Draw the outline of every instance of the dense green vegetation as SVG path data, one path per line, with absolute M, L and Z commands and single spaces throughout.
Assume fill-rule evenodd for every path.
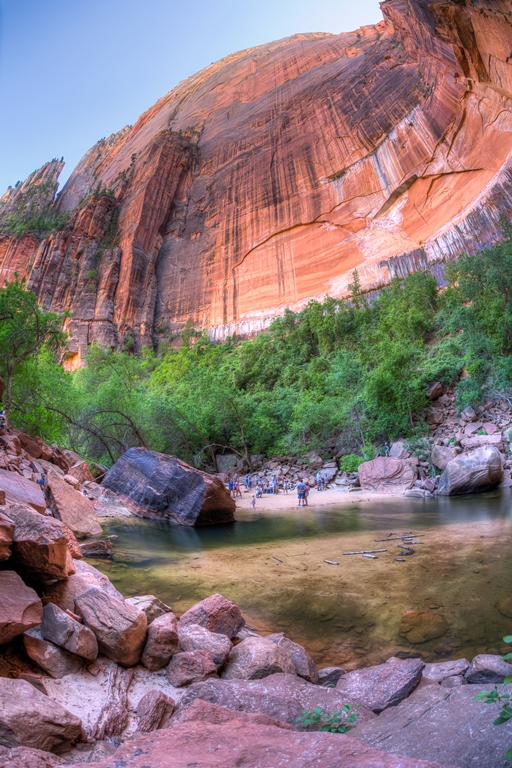
M 59 212 L 53 203 L 58 184 L 50 180 L 39 184 L 34 184 L 17 194 L 14 205 L 7 203 L 4 209 L 0 204 L 0 231 L 17 237 L 21 237 L 27 234 L 42 238 L 64 227 L 69 217 L 68 212 Z
M 89 353 L 87 366 L 73 374 L 65 373 L 47 348 L 18 367 L 14 377 L 12 419 L 20 426 L 80 451 L 99 463 L 111 464 L 126 447 L 143 444 L 206 467 L 214 465 L 214 456 L 228 447 L 247 457 L 252 454 L 297 454 L 336 445 L 345 463 L 357 466 L 358 456 L 372 456 L 379 445 L 398 436 L 417 438 L 427 429 L 420 415 L 427 405 L 426 390 L 436 380 L 456 387 L 459 408 L 494 394 L 512 398 L 512 241 L 473 256 L 465 256 L 447 268 L 448 285 L 440 290 L 430 273 L 418 273 L 397 281 L 374 297 L 364 297 L 359 288 L 356 273 L 348 301 L 328 299 L 322 304 L 313 301 L 299 314 L 289 312 L 274 321 L 270 330 L 251 340 L 228 339 L 224 344 L 210 343 L 205 335 L 187 330 L 179 350 L 162 341 L 158 357 L 152 349 L 137 357 L 126 351 L 115 352 L 94 346 Z M 0 373 L 6 369 L 1 358 Z

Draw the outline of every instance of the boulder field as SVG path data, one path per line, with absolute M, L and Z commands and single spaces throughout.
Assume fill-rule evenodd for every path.
M 0 768 L 63 768 L 91 762 L 101 767 L 164 768 L 171 766 L 274 768 L 281 766 L 351 768 L 472 768 L 475 755 L 486 768 L 501 768 L 509 731 L 493 727 L 494 710 L 473 696 L 483 688 L 502 683 L 512 670 L 512 666 L 493 654 L 427 664 L 416 653 L 410 658 L 391 657 L 384 663 L 347 672 L 338 667 L 318 668 L 305 649 L 281 632 L 262 637 L 248 628 L 238 606 L 221 594 L 210 595 L 179 616 L 153 594 L 124 599 L 107 577 L 85 562 L 70 555 L 78 550 L 72 532 L 63 537 L 64 524 L 24 504 L 1 506 L 0 513 L 10 524 L 4 528 L 4 559 L 0 577 Z M 302 713 L 321 707 L 324 712 L 340 712 L 348 704 L 359 717 L 350 735 L 327 733 L 302 725 Z M 399 631 L 416 633 L 411 642 L 420 643 L 434 630 L 428 614 L 411 611 L 405 614 Z M 51 527 L 34 526 L 34 517 Z

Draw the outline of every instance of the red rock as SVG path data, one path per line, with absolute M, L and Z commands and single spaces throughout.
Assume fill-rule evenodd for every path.
M 498 448 L 492 445 L 484 445 L 457 456 L 449 462 L 439 480 L 438 491 L 439 495 L 453 495 L 478 492 L 496 486 L 501 480 L 503 476 L 502 458 Z M 467 440 L 483 440 L 483 436 L 475 438 L 467 438 Z M 488 436 L 486 440 L 492 440 L 494 436 Z
M 448 625 L 445 619 L 440 615 L 432 612 L 409 610 L 402 617 L 399 629 L 399 634 L 406 637 L 412 643 L 421 643 L 443 636 L 448 630 Z
M 175 687 L 180 687 L 187 686 L 193 683 L 201 682 L 212 677 L 217 677 L 217 668 L 210 654 L 204 650 L 197 650 L 189 652 L 181 652 L 174 655 L 171 660 L 167 668 L 167 680 Z
M 200 649 L 208 651 L 217 667 L 219 669 L 224 666 L 232 648 L 232 644 L 229 638 L 223 634 L 211 632 L 206 628 L 196 624 L 180 624 L 179 633 L 179 650 L 188 652 Z
M 245 639 L 234 647 L 230 653 L 225 667 L 221 675 L 222 679 L 240 679 L 251 680 L 260 679 L 278 673 L 296 674 L 296 668 L 287 649 L 265 638 L 251 637 Z
M 484 423 L 483 424 L 483 428 L 487 434 L 488 435 L 493 435 L 499 432 L 499 429 L 494 423 L 488 422 Z
M 172 719 L 168 726 L 170 728 L 174 728 L 181 723 L 196 721 L 220 724 L 239 719 L 248 722 L 258 723 L 264 725 L 270 725 L 287 730 L 294 730 L 291 725 L 262 713 L 237 711 L 197 698 L 190 705 L 181 708 L 177 714 Z
M 403 495 L 405 491 L 412 487 L 417 478 L 417 469 L 408 461 L 386 457 L 378 457 L 370 461 L 365 462 L 359 466 L 359 479 L 362 490 L 388 494 Z
M 68 475 L 76 478 L 79 482 L 81 484 L 87 481 L 93 481 L 94 478 L 86 461 L 81 459 L 71 466 L 68 471 Z
M 111 768 L 114 764 L 128 768 L 146 768 L 151 765 L 160 768 L 183 768 L 194 765 L 198 768 L 270 768 L 330 768 L 444 768 L 438 763 L 402 757 L 367 745 L 348 735 L 321 733 L 301 733 L 274 726 L 251 722 L 245 718 L 239 717 L 223 724 L 198 721 L 184 722 L 173 728 L 133 737 L 122 745 L 108 760 L 95 763 L 96 768 Z M 75 764 L 72 768 L 79 768 L 79 764 Z
M 31 576 L 44 580 L 63 580 L 75 572 L 74 563 L 69 552 L 67 539 L 60 521 L 42 515 L 27 506 L 13 505 L 8 508 L 9 517 L 14 521 L 15 525 L 12 548 L 12 560 L 20 565 Z
M 235 501 L 230 496 L 224 485 L 217 477 L 200 471 L 173 457 L 151 451 L 144 448 L 131 448 L 123 454 L 108 472 L 102 482 L 103 486 L 115 493 L 125 506 L 139 516 L 171 521 L 178 524 L 195 526 L 234 521 Z
M 512 145 L 511 110 L 500 94 L 512 92 L 508 5 L 490 0 L 424 3 L 411 0 L 389 0 L 382 6 L 384 22 L 342 35 L 302 34 L 228 56 L 183 82 L 156 103 L 133 126 L 97 143 L 80 162 L 59 196 L 59 207 L 72 213 L 67 228 L 39 242 L 34 237 L 0 238 L 0 278 L 29 273 L 30 283 L 41 298 L 51 296 L 50 309 L 71 309 L 67 327 L 74 334 L 67 365 L 76 367 L 91 340 L 122 347 L 124 335 L 133 334 L 136 348 L 151 344 L 154 327 L 181 327 L 188 320 L 218 336 L 257 331 L 287 306 L 294 309 L 314 297 L 347 295 L 355 265 L 364 289 L 375 288 L 411 270 L 497 240 L 502 234 L 498 214 L 511 217 L 509 158 Z M 28 184 L 56 179 L 62 164 L 48 163 Z M 94 194 L 78 209 L 78 203 L 100 182 L 116 196 Z M 117 245 L 107 233 L 118 206 Z M 23 189 L 10 190 L 4 201 L 14 206 Z M 86 276 L 95 268 L 95 279 Z
M 68 526 L 78 538 L 97 535 L 103 532 L 97 520 L 95 510 L 90 500 L 59 478 L 52 476 L 48 476 L 47 491 L 48 504 L 52 511 L 54 516 Z
M 2 735 L 2 745 L 8 748 L 14 748 L 22 746 L 49 751 L 62 752 L 67 750 L 82 737 L 82 724 L 78 717 L 68 711 L 57 702 L 39 692 L 26 681 L 8 679 L 1 677 L 0 682 L 0 731 Z
M 40 624 L 43 610 L 42 604 L 36 592 L 25 585 L 17 573 L 10 571 L 0 571 L 0 645 L 4 644 L 27 630 Z
M 381 712 L 389 707 L 395 706 L 410 694 L 416 687 L 421 679 L 424 662 L 419 659 L 400 659 L 392 657 L 383 664 L 356 670 L 348 673 L 341 677 L 336 686 L 336 690 L 342 695 L 346 695 L 360 702 L 377 713 Z
M 25 433 L 19 432 L 17 436 L 20 442 L 22 448 L 32 457 L 36 459 L 40 458 L 42 454 L 42 450 L 40 444 L 36 439 Z
M 172 657 L 178 650 L 178 629 L 177 620 L 173 613 L 165 613 L 152 621 L 149 625 L 146 640 L 140 661 L 145 667 L 151 671 L 156 671 L 166 666 L 170 661 Z
M 75 599 L 75 607 L 76 611 L 95 634 L 98 640 L 100 651 L 107 656 L 123 666 L 134 666 L 139 660 L 146 639 L 147 620 L 145 614 L 134 606 L 128 604 L 123 600 L 119 600 L 97 587 L 93 587 Z
M 147 595 L 143 596 L 136 596 L 132 598 L 127 598 L 125 602 L 134 605 L 145 613 L 148 621 L 148 625 L 158 617 L 170 612 L 172 612 L 172 608 L 161 601 L 153 595 Z
M 436 400 L 443 395 L 443 385 L 439 382 L 435 382 L 437 383 L 432 384 L 427 391 L 427 395 L 428 399 L 432 400 Z
M 25 632 L 23 636 L 24 645 L 27 656 L 48 675 L 54 678 L 59 679 L 69 674 L 77 673 L 83 670 L 83 663 L 81 658 L 59 647 L 53 643 L 44 639 L 39 628 L 34 628 Z
M 51 753 L 42 750 L 34 749 L 27 747 L 16 747 L 12 749 L 0 746 L 0 768 L 60 768 L 62 764 L 62 759 Z
M 67 580 L 45 587 L 43 591 L 43 602 L 46 603 L 50 602 L 54 603 L 64 610 L 68 610 L 74 613 L 75 601 L 78 596 L 84 593 L 92 587 L 99 587 L 112 597 L 121 601 L 124 600 L 122 596 L 106 576 L 84 561 L 73 560 L 73 565 L 76 573 L 70 575 Z
M 282 633 L 276 633 L 267 636 L 265 639 L 270 640 L 285 650 L 289 655 L 295 667 L 296 674 L 308 681 L 315 684 L 319 682 L 318 670 L 314 662 L 302 646 L 292 641 Z
M 15 525 L 13 521 L 4 514 L 0 513 L 0 561 L 9 559 L 11 553 L 10 548 L 12 543 Z
M 40 630 L 43 638 L 74 654 L 89 661 L 95 660 L 98 655 L 98 644 L 95 636 L 91 630 L 54 604 L 46 604 L 43 611 L 43 618 Z
M 232 639 L 237 635 L 240 630 L 244 627 L 245 623 L 239 608 L 233 603 L 221 595 L 217 593 L 201 601 L 193 606 L 180 617 L 180 627 L 190 624 L 197 624 L 205 627 L 212 632 L 223 634 Z
M 44 497 L 38 484 L 31 481 L 14 472 L 0 469 L 0 489 L 5 490 L 7 504 L 26 504 L 32 507 L 39 512 L 44 512 L 47 505 Z
M 149 732 L 164 727 L 171 716 L 175 708 L 175 703 L 173 699 L 165 694 L 161 690 L 155 689 L 147 692 L 140 700 L 137 706 L 137 715 L 138 721 L 137 732 Z
M 443 470 L 445 469 L 448 463 L 458 455 L 457 450 L 452 446 L 444 446 L 434 445 L 431 454 L 431 461 L 438 469 Z

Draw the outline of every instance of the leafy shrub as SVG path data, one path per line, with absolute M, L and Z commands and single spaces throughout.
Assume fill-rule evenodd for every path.
M 319 706 L 315 707 L 312 711 L 302 710 L 302 717 L 298 717 L 295 722 L 305 726 L 320 726 L 316 730 L 333 733 L 346 733 L 354 727 L 353 724 L 357 721 L 359 714 L 353 711 L 352 705 L 345 704 L 339 712 L 326 712 Z
M 360 465 L 366 461 L 364 457 L 354 454 L 349 454 L 342 457 L 340 461 L 340 467 L 342 471 L 349 473 L 353 473 L 358 471 Z

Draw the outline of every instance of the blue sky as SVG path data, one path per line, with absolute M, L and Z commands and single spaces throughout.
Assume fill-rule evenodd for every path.
M 135 121 L 140 114 L 180 81 L 213 62 L 233 52 L 301 32 L 328 32 L 337 33 L 380 21 L 382 16 L 377 0 L 316 0 L 310 3 L 303 0 L 228 0 L 185 2 L 168 0 L 0 0 L 0 194 L 51 158 L 64 156 L 66 167 L 62 178 L 67 177 L 82 155 L 99 139 Z

